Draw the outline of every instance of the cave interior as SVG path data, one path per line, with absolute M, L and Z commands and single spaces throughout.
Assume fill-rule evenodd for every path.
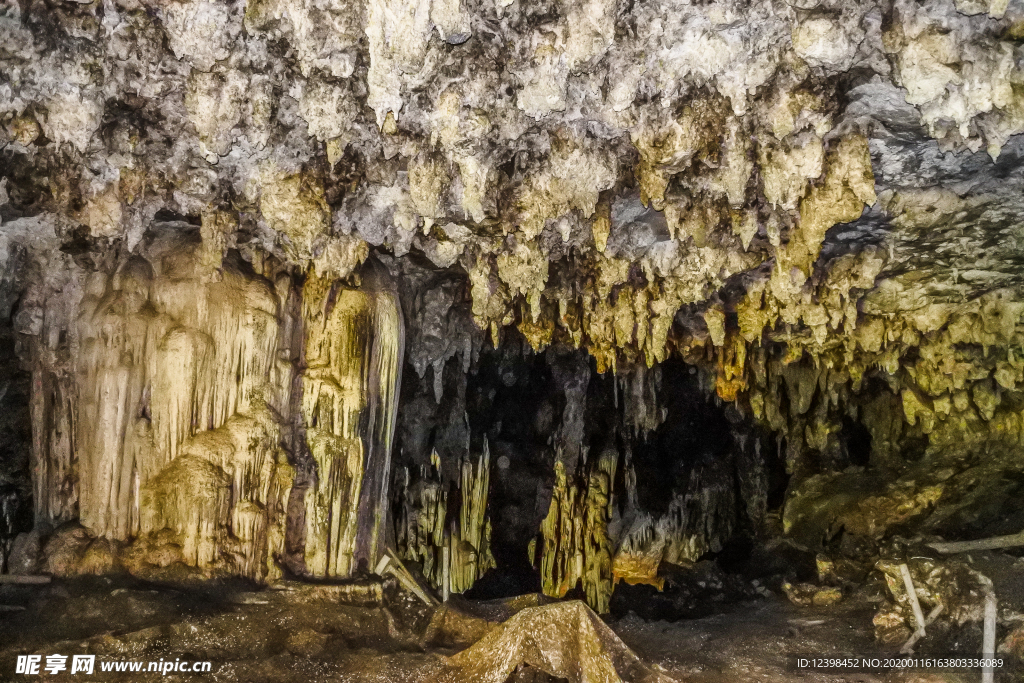
M 150 0 L 0 0 L 0 675 L 38 673 L 46 652 L 173 663 L 177 680 L 191 680 L 181 661 L 212 664 L 205 681 L 644 682 L 1018 680 L 1024 656 L 1024 90 L 1024 3 L 1020 0 Z M 867 666 L 851 672 L 794 661 L 845 656 L 1000 657 L 1005 667 Z M 76 679 L 57 667 L 50 680 Z

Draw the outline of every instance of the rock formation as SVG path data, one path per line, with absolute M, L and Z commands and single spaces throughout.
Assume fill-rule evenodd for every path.
M 626 1 L 182 0 L 1 0 L 0 25 L 0 345 L 9 350 L 0 364 L 0 489 L 0 538 L 75 522 L 147 566 L 178 558 L 187 566 L 266 579 L 284 571 L 319 577 L 349 577 L 394 547 L 445 590 L 466 591 L 491 565 L 536 564 L 547 593 L 562 596 L 579 582 L 591 605 L 606 610 L 616 579 L 659 585 L 658 564 L 693 561 L 741 534 L 783 533 L 812 548 L 846 535 L 876 539 L 901 529 L 948 535 L 997 526 L 1014 504 L 1024 431 L 1024 299 L 1019 271 L 1024 110 L 1024 6 L 1015 0 Z

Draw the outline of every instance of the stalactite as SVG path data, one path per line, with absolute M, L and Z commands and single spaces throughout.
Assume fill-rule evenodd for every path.
M 625 425 L 631 428 L 636 435 L 654 431 L 663 422 L 665 415 L 658 401 L 658 392 L 661 382 L 661 367 L 656 367 L 649 369 L 642 365 L 635 365 L 624 370 L 621 374 L 621 381 L 624 387 L 623 396 L 623 411 Z M 616 382 L 620 381 L 616 376 Z
M 775 12 L 771 3 L 621 3 L 602 0 L 552 14 L 542 39 L 518 2 L 483 3 L 457 3 L 253 1 L 243 13 L 199 0 L 156 4 L 158 16 L 89 2 L 30 21 L 29 3 L 6 3 L 3 34 L 16 49 L 0 53 L 4 78 L 1 270 L 5 300 L 17 301 L 18 334 L 34 338 L 32 415 L 36 524 L 44 530 L 79 517 L 93 533 L 127 542 L 142 529 L 141 493 L 209 432 L 262 411 L 303 424 L 289 448 L 308 494 L 309 564 L 317 575 L 342 575 L 379 553 L 389 512 L 390 446 L 402 352 L 401 318 L 391 296 L 369 286 L 359 338 L 329 317 L 349 289 L 336 283 L 371 251 L 398 264 L 409 251 L 430 260 L 475 320 L 496 344 L 516 325 L 534 347 L 585 349 L 599 373 L 660 364 L 672 353 L 701 362 L 701 384 L 780 435 L 793 490 L 816 478 L 856 480 L 858 467 L 924 482 L 912 469 L 953 470 L 952 482 L 989 448 L 1014 453 L 1024 436 L 1018 177 L 1024 116 L 1019 78 L 1020 11 L 1005 0 L 831 3 L 812 11 Z M 312 333 L 353 340 L 352 362 L 306 366 L 277 362 L 283 313 L 265 281 L 286 269 L 298 284 L 311 262 L 336 264 L 309 308 Z M 555 378 L 565 400 L 561 426 L 552 437 L 570 479 L 585 473 L 589 366 Z M 446 397 L 455 338 L 480 349 L 467 317 L 429 330 L 440 341 L 412 363 L 418 373 L 432 367 L 436 402 Z M 665 418 L 649 388 L 657 369 L 616 385 L 634 433 L 650 431 Z M 22 255 L 38 270 L 29 275 L 78 310 L 61 329 L 7 266 Z M 683 497 L 670 530 L 690 555 L 719 532 L 691 527 L 690 507 L 714 502 Z M 601 524 L 590 500 L 591 471 L 566 513 L 586 526 Z M 869 452 L 853 461 L 845 449 L 847 423 L 870 434 Z M 233 526 L 250 528 L 252 500 L 231 493 Z M 480 10 L 495 33 L 488 49 L 479 49 Z M 1017 465 L 1009 455 L 984 459 L 1011 476 Z M 305 396 L 285 409 L 292 373 Z M 449 56 L 466 68 L 453 87 Z M 51 37 L 73 36 L 54 52 Z M 237 488 L 232 466 L 217 465 Z
M 583 436 L 586 430 L 587 390 L 591 375 L 590 366 L 582 359 L 572 355 L 562 358 L 557 358 L 551 365 L 553 375 L 564 393 L 566 399 L 561 422 L 554 438 L 559 459 L 563 461 L 569 471 L 574 471 L 583 450 Z

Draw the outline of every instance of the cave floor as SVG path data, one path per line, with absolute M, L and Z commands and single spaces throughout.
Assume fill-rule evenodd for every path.
M 333 681 L 360 682 L 428 680 L 444 656 L 456 650 L 421 646 L 432 611 L 406 594 L 391 594 L 380 604 L 368 592 L 366 604 L 340 604 L 331 589 L 291 583 L 289 590 L 258 590 L 239 582 L 208 582 L 187 587 L 90 577 L 36 586 L 0 585 L 0 680 L 205 681 L 284 682 Z M 607 623 L 647 664 L 655 664 L 676 680 L 709 683 L 733 681 L 776 681 L 835 682 L 958 681 L 954 678 L 862 674 L 830 675 L 793 671 L 790 662 L 793 654 L 873 654 L 887 652 L 874 642 L 871 619 L 876 606 L 865 593 L 831 607 L 797 607 L 778 595 L 727 606 L 714 615 L 674 622 L 646 621 L 631 613 Z M 18 654 L 50 655 L 95 654 L 96 666 L 93 676 L 42 673 L 39 677 L 12 676 Z M 103 662 L 176 660 L 212 662 L 209 674 L 116 673 L 99 671 Z M 522 669 L 511 678 L 519 682 L 552 680 L 537 672 Z

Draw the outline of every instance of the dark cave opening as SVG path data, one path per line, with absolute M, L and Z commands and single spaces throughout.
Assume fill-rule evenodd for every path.
M 695 594 L 679 586 L 703 582 L 710 590 L 745 595 L 734 583 L 748 569 L 761 519 L 767 510 L 780 504 L 788 480 L 775 443 L 731 406 L 718 401 L 695 367 L 673 358 L 644 373 L 652 402 L 641 409 L 657 415 L 653 430 L 637 429 L 629 411 L 638 411 L 638 396 L 626 375 L 597 374 L 594 360 L 579 350 L 555 347 L 536 354 L 519 334 L 506 333 L 497 349 L 485 343 L 467 369 L 454 358 L 444 365 L 439 402 L 431 368 L 421 376 L 407 363 L 399 407 L 396 466 L 428 473 L 434 468 L 447 490 L 446 529 L 455 524 L 465 495 L 458 485 L 458 463 L 465 453 L 482 453 L 485 440 L 491 456 L 487 508 L 491 526 L 490 548 L 496 566 L 486 571 L 464 595 L 472 599 L 497 599 L 542 590 L 538 556 L 529 556 L 531 546 L 544 542 L 538 531 L 551 506 L 554 464 L 561 449 L 576 445 L 579 453 L 570 476 L 583 483 L 600 455 L 614 451 L 620 461 L 613 480 L 610 524 L 620 536 L 612 540 L 613 555 L 625 534 L 644 514 L 695 527 L 709 526 L 707 548 L 685 566 L 666 567 L 670 580 L 665 595 L 653 599 L 662 615 L 681 618 L 705 613 L 687 606 Z M 617 583 L 612 611 L 620 614 L 652 599 L 648 587 Z M 582 429 L 566 444 L 567 426 L 576 410 L 582 410 Z M 583 595 L 579 583 L 567 595 Z M 634 482 L 635 490 L 627 493 L 627 477 Z M 706 511 L 706 497 L 716 499 Z M 716 606 L 716 601 L 697 601 Z
M 467 404 L 469 421 L 475 440 L 480 441 L 486 436 L 491 450 L 492 470 L 488 495 L 488 508 L 492 524 L 491 547 L 497 566 L 482 577 L 465 595 L 470 598 L 493 599 L 541 591 L 539 572 L 529 562 L 528 547 L 546 511 L 542 506 L 545 490 L 550 490 L 549 437 L 564 406 L 565 397 L 552 390 L 554 382 L 544 354 L 532 353 L 521 338 L 506 342 L 517 348 L 507 353 L 483 352 L 476 372 L 467 377 Z
M 4 301 L 0 301 L 2 317 L 0 317 L 0 572 L 4 571 L 10 546 L 16 536 L 31 529 L 33 520 L 30 463 L 32 437 L 30 411 L 31 375 L 21 367 L 16 350 L 16 335 L 11 314 L 18 306 L 3 306 Z
M 696 368 L 676 359 L 670 359 L 660 366 L 659 398 L 666 418 L 652 434 L 641 434 L 625 445 L 632 448 L 636 474 L 638 498 L 652 514 L 665 514 L 673 497 L 673 491 L 685 489 L 695 469 L 714 468 L 730 460 L 734 444 L 730 421 L 726 416 L 724 407 L 716 403 L 700 386 Z
M 849 463 L 854 466 L 865 467 L 869 465 L 872 445 L 870 432 L 862 423 L 847 416 L 843 419 L 840 440 L 845 446 Z

